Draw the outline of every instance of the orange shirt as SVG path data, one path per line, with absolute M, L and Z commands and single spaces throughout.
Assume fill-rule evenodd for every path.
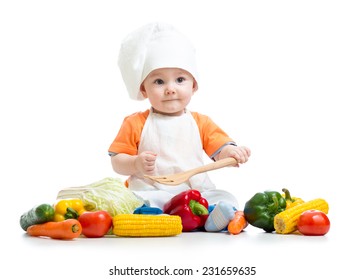
M 138 112 L 128 116 L 124 120 L 116 137 L 109 148 L 109 153 L 114 154 L 123 153 L 137 156 L 142 130 L 150 111 L 149 109 L 143 112 Z M 234 144 L 233 140 L 206 115 L 203 115 L 196 112 L 191 112 L 191 113 L 197 124 L 199 130 L 202 146 L 207 155 L 212 158 L 216 155 L 223 146 L 227 144 Z

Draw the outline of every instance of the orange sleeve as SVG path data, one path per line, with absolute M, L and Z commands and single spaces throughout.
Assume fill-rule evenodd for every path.
M 126 117 L 123 122 L 116 137 L 110 146 L 108 151 L 110 155 L 111 154 L 126 153 L 126 154 L 135 155 L 138 153 L 138 148 L 143 127 L 150 111 L 148 109 L 147 111 L 135 113 L 131 115 Z
M 213 157 L 217 151 L 225 145 L 234 143 L 233 139 L 228 136 L 226 132 L 225 132 L 212 121 L 208 116 L 200 114 L 196 112 L 191 112 L 198 126 L 203 147 L 204 150 L 209 157 Z

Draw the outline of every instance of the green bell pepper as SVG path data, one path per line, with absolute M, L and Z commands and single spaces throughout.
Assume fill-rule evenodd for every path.
M 282 197 L 280 193 L 275 191 L 266 191 L 262 193 L 256 193 L 250 200 L 245 203 L 244 213 L 245 217 L 249 224 L 262 229 L 268 232 L 274 232 L 274 216 L 279 213 L 286 209 L 286 200 Z

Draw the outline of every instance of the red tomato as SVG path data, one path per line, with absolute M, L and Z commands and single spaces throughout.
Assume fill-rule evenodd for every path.
M 112 225 L 112 218 L 110 214 L 106 211 L 100 210 L 99 211 L 89 212 L 85 212 L 79 216 L 78 220 L 81 224 L 82 228 L 82 234 L 86 236 L 87 237 L 95 238 L 96 237 L 102 237 L 108 232 Z
M 330 221 L 326 214 L 324 212 L 316 210 L 308 210 L 304 212 L 300 215 L 300 216 L 297 223 L 297 227 L 299 232 L 304 235 L 309 235 L 313 236 L 324 235 L 329 231 L 330 227 Z

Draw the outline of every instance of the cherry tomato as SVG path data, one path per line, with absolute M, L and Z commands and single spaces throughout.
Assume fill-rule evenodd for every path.
M 299 232 L 304 235 L 309 235 L 313 236 L 324 235 L 329 231 L 330 227 L 330 221 L 326 214 L 324 212 L 316 210 L 308 210 L 304 212 L 300 215 L 300 216 L 297 223 L 297 227 Z
M 111 215 L 106 211 L 100 210 L 99 211 L 89 212 L 85 212 L 79 216 L 78 221 L 81 223 L 82 227 L 82 234 L 88 237 L 94 238 L 98 237 L 102 237 L 108 232 L 112 225 L 112 219 Z

